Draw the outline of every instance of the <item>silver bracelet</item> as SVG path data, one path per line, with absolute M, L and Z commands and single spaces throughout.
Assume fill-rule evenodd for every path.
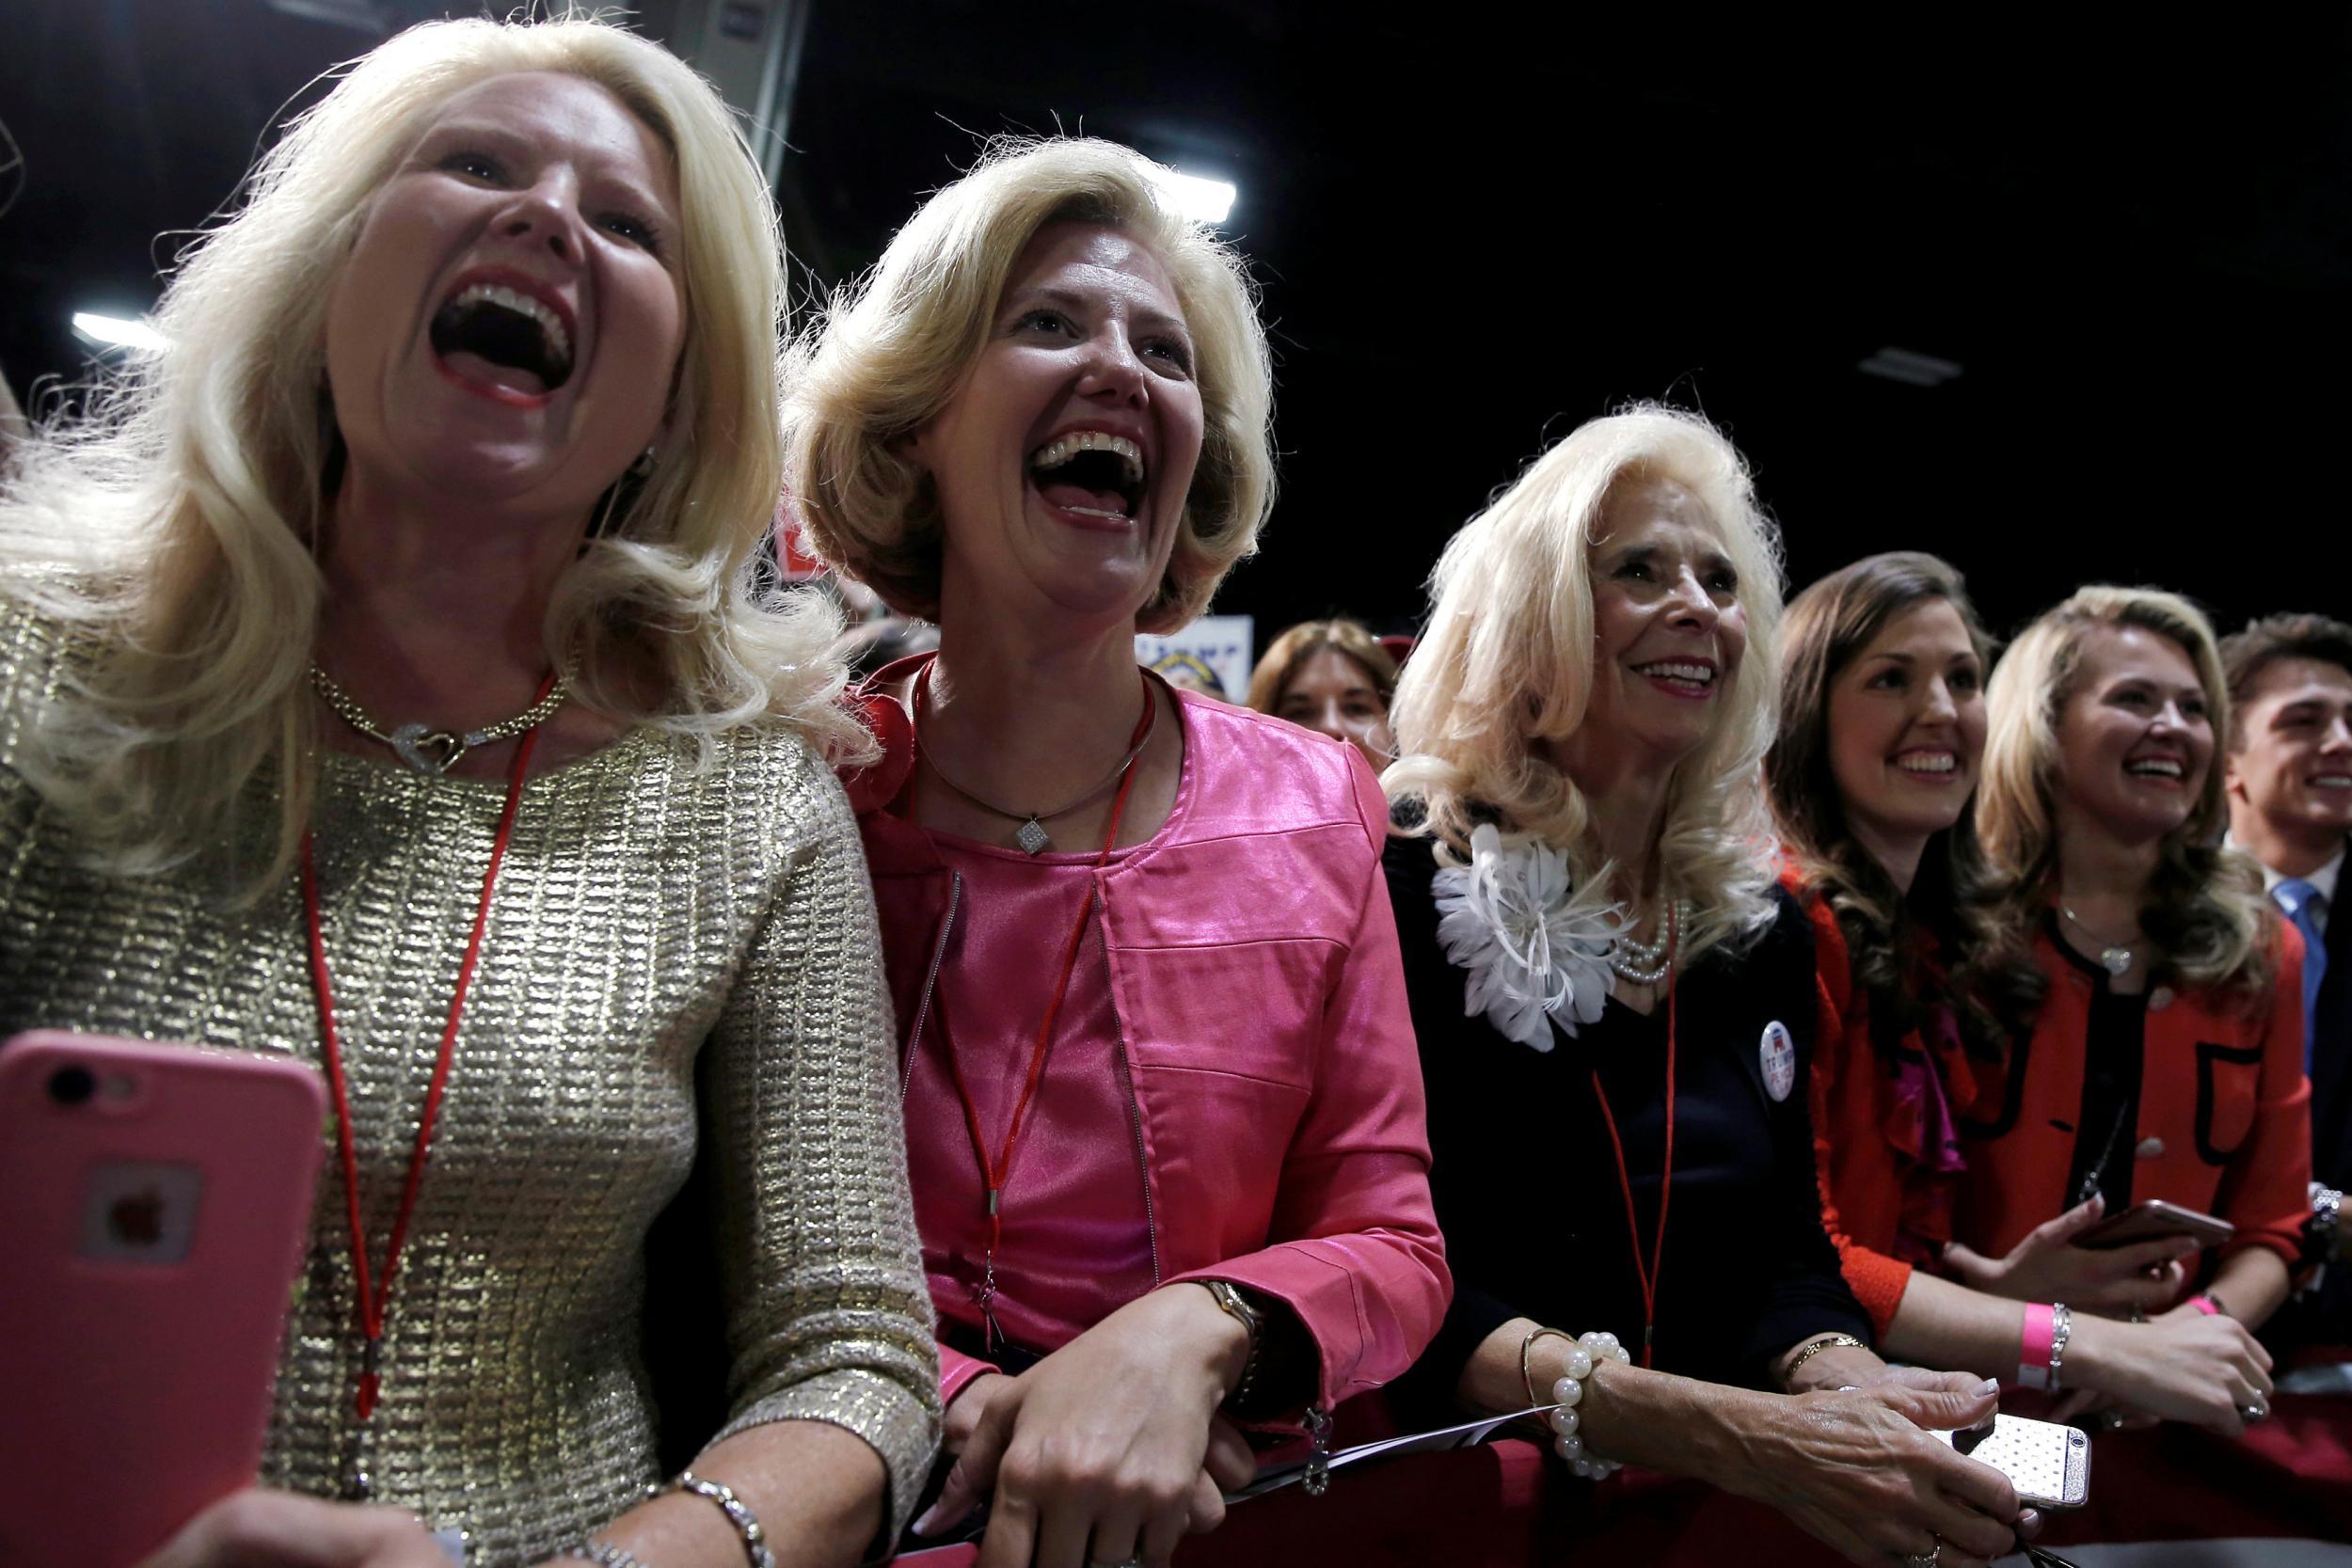
M 708 1499 L 721 1510 L 740 1537 L 750 1568 L 775 1568 L 775 1557 L 765 1542 L 765 1532 L 756 1516 L 726 1484 L 694 1476 L 691 1471 L 683 1471 L 669 1485 L 650 1484 L 645 1492 L 649 1499 L 675 1492 L 686 1492 Z
M 2061 1387 L 2060 1376 L 2063 1355 L 2071 1336 L 2071 1309 L 2063 1303 L 2053 1303 L 2051 1346 L 2047 1373 L 2047 1387 L 2054 1392 Z
M 645 1568 L 644 1564 L 627 1550 L 613 1544 L 585 1539 L 565 1550 L 559 1556 L 576 1558 L 600 1564 L 604 1568 Z

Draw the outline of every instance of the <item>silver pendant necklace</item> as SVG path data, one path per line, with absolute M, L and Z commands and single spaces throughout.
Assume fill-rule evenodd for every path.
M 949 789 L 969 803 L 991 814 L 1019 823 L 1013 841 L 1027 855 L 1034 856 L 1052 847 L 1051 835 L 1042 823 L 1070 814 L 1095 801 L 1118 784 L 1149 742 L 1156 723 L 1156 704 L 1146 688 L 1146 711 L 1134 744 L 1110 773 L 1080 797 L 1052 811 L 1009 811 L 974 793 L 944 770 L 922 742 L 920 724 L 933 664 L 927 664 L 916 680 L 912 728 L 916 754 Z
M 2092 942 L 2101 945 L 2097 960 L 2112 976 L 2121 977 L 2132 968 L 2137 951 L 2133 946 L 2111 942 L 2086 925 L 2071 909 L 2061 903 L 2058 910 L 2063 918 Z
M 436 731 L 420 722 L 405 723 L 387 732 L 314 662 L 309 667 L 311 685 L 325 703 L 342 720 L 358 732 L 391 749 L 413 770 L 428 776 L 443 776 L 471 750 L 521 735 L 547 721 L 570 696 L 570 668 L 560 673 L 546 694 L 521 714 L 466 733 Z

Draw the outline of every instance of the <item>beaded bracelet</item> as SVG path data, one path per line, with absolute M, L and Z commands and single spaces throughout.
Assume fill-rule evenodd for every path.
M 584 1539 L 578 1544 L 565 1549 L 560 1556 L 575 1558 L 600 1564 L 604 1568 L 645 1568 L 644 1564 L 627 1550 L 613 1544 Z
M 648 1500 L 675 1492 L 686 1492 L 708 1499 L 723 1513 L 740 1538 L 751 1568 L 775 1568 L 774 1555 L 766 1544 L 764 1530 L 755 1515 L 726 1484 L 694 1476 L 691 1471 L 683 1471 L 668 1485 L 653 1484 L 645 1489 Z
M 1613 1333 L 1593 1330 L 1579 1337 L 1566 1354 L 1565 1375 L 1554 1383 L 1551 1394 L 1558 1406 L 1548 1417 L 1556 1435 L 1553 1449 L 1578 1477 L 1597 1481 L 1613 1473 L 1622 1465 L 1588 1453 L 1583 1437 L 1580 1434 L 1581 1414 L 1578 1408 L 1584 1394 L 1584 1385 L 1599 1360 L 1612 1359 L 1629 1365 L 1629 1356 Z

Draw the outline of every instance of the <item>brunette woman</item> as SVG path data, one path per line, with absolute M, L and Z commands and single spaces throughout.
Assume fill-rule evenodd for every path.
M 1965 943 L 1956 887 L 1980 887 L 1984 871 L 1968 818 L 1985 746 L 1984 674 L 1992 653 L 1956 571 L 1933 556 L 1899 552 L 1859 561 L 1805 589 L 1791 604 L 1782 643 L 1779 736 L 1767 761 L 1767 782 L 1786 859 L 1782 879 L 1804 903 L 1815 928 L 1825 1011 L 1811 1082 L 1820 1172 L 1846 1275 L 1888 1353 L 1912 1363 L 2015 1377 L 2027 1330 L 2026 1306 L 1938 1277 L 1952 1239 L 1952 1208 L 1967 1171 L 1957 1127 L 1998 1077 L 2002 1054 L 1994 1007 L 1955 998 L 1943 957 Z M 2140 1325 L 2077 1317 L 2064 1364 L 2074 1386 L 2230 1433 L 2242 1424 L 2232 1397 L 2239 1380 L 2269 1386 L 2252 1338 L 2234 1321 L 2200 1315 Z M 2083 1307 L 2132 1307 L 2169 1301 L 2189 1244 L 2168 1239 L 2097 1251 L 2065 1240 L 2101 1212 L 2096 1199 L 2026 1235 L 1999 1265 L 2005 1276 Z M 1997 975 L 1997 991 L 2012 996 L 2038 977 L 2032 971 Z M 1963 1248 L 1959 1260 L 1981 1273 L 1987 1267 Z
M 1361 624 L 1337 619 L 1295 625 L 1274 639 L 1253 671 L 1247 705 L 1355 746 L 1376 770 L 1396 759 L 1390 712 L 1398 675 L 1397 660 Z
M 1802 911 L 1775 887 L 1754 779 L 1771 736 L 1780 587 L 1777 544 L 1737 451 L 1698 418 L 1646 407 L 1580 427 L 1454 538 L 1437 569 L 1431 623 L 1399 687 L 1398 729 L 1406 754 L 1387 781 L 1419 834 L 1392 844 L 1391 879 L 1429 1091 L 1437 1196 L 1459 1283 L 1444 1329 L 1418 1376 L 1467 1408 L 1493 1413 L 1558 1401 L 1559 1451 L 1583 1475 L 1630 1461 L 1768 1500 L 1857 1563 L 1896 1556 L 1979 1565 L 2010 1547 L 2020 1509 L 2006 1480 L 1930 1433 L 1988 1417 L 1994 1393 L 1975 1377 L 1891 1373 L 1867 1346 L 1868 1322 L 1843 1282 L 1817 1198 L 1804 1072 L 1817 1016 L 1811 935 Z
M 1164 203 L 1156 166 L 1107 142 L 1062 141 L 1003 149 L 929 201 L 832 315 L 803 371 L 789 429 L 791 483 L 818 550 L 902 611 L 939 624 L 939 653 L 879 672 L 866 705 L 886 754 L 854 781 L 897 998 L 917 1212 L 941 1329 L 949 1447 L 961 1454 L 922 1527 L 940 1528 L 993 1497 L 981 1560 L 991 1568 L 1165 1561 L 1186 1528 L 1209 1528 L 1252 1464 L 1232 1419 L 1302 1418 L 1320 1431 L 1336 1402 L 1401 1373 L 1435 1331 L 1449 1287 L 1428 1199 L 1421 1092 L 1379 859 L 1387 815 L 1373 775 L 1354 750 L 1266 717 L 1172 690 L 1136 667 L 1134 636 L 1187 623 L 1254 539 L 1271 487 L 1267 350 L 1237 257 Z
M 1963 1284 L 2054 1307 L 2046 1249 L 2015 1251 L 2037 1228 L 2095 1198 L 2112 1214 L 2152 1197 L 2220 1216 L 2236 1227 L 2231 1241 L 2190 1261 L 2191 1295 L 2169 1274 L 2157 1298 L 2106 1303 L 2163 1313 L 2162 1324 L 2217 1315 L 2255 1328 L 2284 1300 L 2309 1205 L 2310 1133 L 2302 1054 L 2300 942 L 2265 897 L 2256 867 L 2221 843 L 2227 816 L 2215 736 L 2227 722 L 2226 687 L 2210 626 L 2188 601 L 2160 591 L 2090 587 L 2042 616 L 2020 638 L 1991 680 L 1987 751 L 1976 822 L 1996 881 L 1984 901 L 1982 946 L 1959 977 L 1995 990 L 1990 969 L 2010 955 L 2030 955 L 2042 993 L 2032 1024 L 1982 1078 L 1963 1129 L 1969 1175 L 1955 1214 L 1949 1263 Z M 2226 1336 L 2213 1346 L 2232 1404 L 2244 1421 L 2267 1415 L 2268 1357 Z M 2058 1381 L 2077 1379 L 2072 1343 L 2055 1343 L 2049 1309 L 2035 1314 L 2032 1361 L 2058 1362 Z
M 774 341 L 782 263 L 765 182 L 718 94 L 660 47 L 599 24 L 421 25 L 371 53 L 264 156 L 243 204 L 183 265 L 157 315 L 169 347 L 140 362 L 95 423 L 46 433 L 22 451 L 0 517 L 0 1037 L 37 1025 L 285 1052 L 323 1064 L 336 1089 L 328 1180 L 287 1332 L 263 1480 L 194 1520 L 155 1564 L 436 1565 L 642 1560 L 655 1568 L 732 1568 L 758 1558 L 848 1564 L 914 1502 L 935 1432 L 934 1366 L 907 1196 L 875 924 L 851 815 L 824 755 L 863 742 L 839 713 L 830 616 L 771 601 L 754 571 L 780 473 Z M 727 1201 L 711 1218 L 732 1366 L 723 1426 L 683 1435 L 701 1490 L 662 1484 L 641 1332 L 648 1230 L 701 1148 Z

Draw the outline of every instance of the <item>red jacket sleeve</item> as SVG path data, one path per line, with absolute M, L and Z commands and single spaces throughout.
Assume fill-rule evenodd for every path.
M 1836 1092 L 1851 1074 L 1867 1074 L 1863 1083 L 1874 1081 L 1878 1069 L 1869 1042 L 1867 1018 L 1852 993 L 1850 956 L 1835 913 L 1826 901 L 1791 886 L 1804 906 L 1813 929 L 1816 950 L 1819 1024 L 1809 1084 L 1817 1176 L 1820 1183 L 1823 1224 L 1836 1249 L 1848 1286 L 1871 1320 L 1874 1337 L 1883 1339 L 1897 1312 L 1913 1273 L 1911 1265 L 1864 1244 L 1851 1233 L 1839 1209 L 1839 1148 L 1871 1147 L 1849 1141 L 1877 1139 L 1876 1125 L 1841 1125 L 1839 1107 L 1854 1098 Z
M 1431 1199 L 1424 1094 L 1394 921 L 1380 857 L 1386 832 L 1386 803 L 1368 767 L 1350 748 L 1351 775 L 1367 838 L 1363 886 L 1352 940 L 1326 1004 L 1313 1094 L 1285 1156 L 1270 1229 L 1282 1240 L 1263 1249 L 1174 1277 L 1225 1279 L 1279 1300 L 1292 1309 L 1318 1348 L 1316 1403 L 1325 1408 L 1392 1380 L 1413 1363 L 1436 1334 L 1452 1295 L 1452 1282 Z
M 2303 944 L 2298 932 L 2283 919 L 2273 917 L 2275 973 L 2262 1039 L 2253 1127 L 2222 1177 L 2217 1195 L 2217 1212 L 2236 1225 L 2235 1236 L 2219 1250 L 2223 1259 L 2252 1245 L 2277 1252 L 2292 1270 L 2299 1265 L 2303 1226 L 2310 1213 L 2311 1147 L 2310 1085 L 2305 1074 L 2302 992 Z

